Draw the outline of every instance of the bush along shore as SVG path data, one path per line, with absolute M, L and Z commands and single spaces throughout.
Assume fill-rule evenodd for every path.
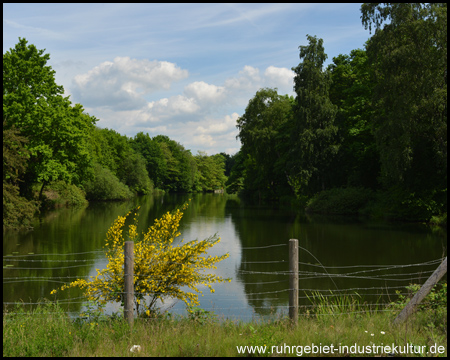
M 447 283 L 432 291 L 414 314 L 402 325 L 392 325 L 393 320 L 410 299 L 402 295 L 385 308 L 367 308 L 362 311 L 357 297 L 346 296 L 332 300 L 312 295 L 310 299 L 314 306 L 300 314 L 298 325 L 294 328 L 288 319 L 274 315 L 270 320 L 245 322 L 236 320 L 223 319 L 213 313 L 197 308 L 191 308 L 187 316 L 176 316 L 166 312 L 135 319 L 132 329 L 119 313 L 108 316 L 104 315 L 101 307 L 88 307 L 84 317 L 70 318 L 60 304 L 49 302 L 30 310 L 20 305 L 10 309 L 3 309 L 3 355 L 19 357 L 28 356 L 238 356 L 331 356 L 350 356 L 357 350 L 357 356 L 447 356 Z M 411 296 L 418 286 L 410 286 Z

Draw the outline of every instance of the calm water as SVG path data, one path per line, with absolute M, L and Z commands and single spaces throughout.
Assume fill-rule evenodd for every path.
M 346 290 L 363 294 L 367 302 L 372 302 L 382 294 L 394 294 L 395 288 L 412 282 L 423 283 L 437 266 L 436 263 L 426 266 L 390 267 L 380 272 L 380 266 L 418 264 L 438 259 L 446 255 L 447 232 L 442 230 L 433 230 L 424 225 L 403 225 L 344 218 L 312 217 L 288 209 L 245 205 L 237 197 L 217 194 L 144 196 L 125 203 L 106 203 L 92 204 L 83 209 L 61 209 L 48 213 L 37 220 L 33 231 L 20 232 L 4 231 L 3 244 L 3 302 L 37 303 L 43 298 L 52 299 L 51 290 L 77 278 L 96 274 L 95 268 L 102 269 L 106 267 L 106 259 L 102 252 L 105 234 L 115 219 L 140 204 L 139 231 L 147 229 L 155 219 L 191 198 L 191 205 L 186 211 L 180 226 L 181 236 L 184 240 L 203 239 L 217 232 L 222 241 L 208 252 L 214 256 L 228 252 L 231 256 L 218 264 L 214 272 L 226 278 L 231 277 L 233 282 L 214 285 L 215 293 L 211 294 L 207 288 L 199 299 L 202 308 L 223 316 L 248 320 L 262 316 L 286 313 L 288 302 L 288 277 L 284 272 L 288 271 L 288 243 L 291 238 L 299 239 L 300 283 L 300 289 L 331 290 L 336 293 Z M 58 299 L 71 302 L 66 307 L 75 314 L 83 309 L 79 291 L 71 290 L 58 294 Z M 183 302 L 167 300 L 161 307 L 175 313 L 185 313 Z M 310 304 L 305 296 L 309 291 L 300 291 L 300 304 Z M 118 311 L 117 303 L 107 306 L 108 312 Z M 319 263 L 323 264 L 333 280 L 327 275 Z M 67 260 L 84 260 L 76 262 Z

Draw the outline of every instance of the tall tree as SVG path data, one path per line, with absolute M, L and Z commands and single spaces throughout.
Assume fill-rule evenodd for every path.
M 135 136 L 132 142 L 132 146 L 145 158 L 147 165 L 147 169 L 149 176 L 157 188 L 163 188 L 163 178 L 166 171 L 166 164 L 163 157 L 163 153 L 159 144 L 155 139 L 150 138 L 148 133 L 139 132 Z
M 18 227 L 28 225 L 37 209 L 35 201 L 25 199 L 19 195 L 19 183 L 23 174 L 26 169 L 29 156 L 29 152 L 24 146 L 27 141 L 25 137 L 19 135 L 19 131 L 14 126 L 9 129 L 5 129 L 5 121 L 3 121 L 3 213 L 3 225 L 9 227 Z
M 238 137 L 242 144 L 241 153 L 246 168 L 245 189 L 250 192 L 257 193 L 259 198 L 277 198 L 288 188 L 286 175 L 285 160 L 281 147 L 285 144 L 280 144 L 280 130 L 284 124 L 291 121 L 292 115 L 293 98 L 286 95 L 282 96 L 278 94 L 276 89 L 265 88 L 259 90 L 249 102 L 244 113 L 237 121 L 237 127 L 239 131 Z
M 308 45 L 299 47 L 301 61 L 298 66 L 292 69 L 295 73 L 294 82 L 294 89 L 296 93 L 296 103 L 294 107 L 294 119 L 291 125 L 291 141 L 290 166 L 292 175 L 290 181 L 298 193 L 304 195 L 325 189 L 328 166 L 339 148 L 336 137 L 337 128 L 334 124 L 337 108 L 329 99 L 329 89 L 331 80 L 330 73 L 322 68 L 327 57 L 324 51 L 323 40 L 313 36 L 307 35 Z
M 61 179 L 71 183 L 79 184 L 88 177 L 91 166 L 91 158 L 87 146 L 88 132 L 92 130 L 95 119 L 84 113 L 81 105 L 72 106 L 68 97 L 63 97 L 64 88 L 56 84 L 52 68 L 47 65 L 50 56 L 32 45 L 27 45 L 27 40 L 19 38 L 19 43 L 3 55 L 3 117 L 5 124 L 4 128 L 9 129 L 14 126 L 29 140 L 24 146 L 31 154 L 21 187 L 22 193 L 30 196 L 32 183 L 38 183 L 42 185 L 40 195 L 41 197 L 45 185 L 52 181 Z
M 339 151 L 331 165 L 330 174 L 333 179 L 332 185 L 336 187 L 349 186 L 360 186 L 372 188 L 378 188 L 377 179 L 380 171 L 379 154 L 373 134 L 373 114 L 372 97 L 374 85 L 372 74 L 372 69 L 369 65 L 366 51 L 361 49 L 351 50 L 350 55 L 340 55 L 334 58 L 328 68 L 331 73 L 332 81 L 330 88 L 330 99 L 338 108 L 335 123 L 338 128 L 338 136 L 341 142 Z
M 187 192 L 191 191 L 195 179 L 196 167 L 195 161 L 189 150 L 187 150 L 180 144 L 166 136 L 162 135 L 159 135 L 153 138 L 160 146 L 164 158 L 166 171 L 163 175 L 163 188 L 170 191 L 183 192 Z
M 194 157 L 196 162 L 197 180 L 194 186 L 197 191 L 211 191 L 224 188 L 227 179 L 224 174 L 225 170 L 225 159 L 222 154 L 217 154 L 212 156 L 208 156 L 205 152 L 199 151 L 197 155 Z
M 386 186 L 402 186 L 410 192 L 436 190 L 445 196 L 447 177 L 447 5 L 434 3 L 408 3 L 388 4 L 372 3 L 361 5 L 362 23 L 371 30 L 375 27 L 375 32 L 368 42 L 367 50 L 370 62 L 374 69 L 374 75 L 376 84 L 374 92 L 375 122 L 375 137 L 380 151 L 383 181 Z

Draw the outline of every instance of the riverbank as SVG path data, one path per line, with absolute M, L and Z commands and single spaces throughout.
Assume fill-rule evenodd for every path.
M 200 310 L 188 317 L 165 315 L 155 319 L 135 319 L 132 330 L 121 316 L 105 316 L 95 311 L 90 313 L 87 319 L 71 320 L 60 306 L 50 303 L 30 311 L 24 311 L 20 307 L 3 314 L 3 356 L 29 356 L 169 356 L 173 357 L 186 356 L 320 356 L 331 354 L 331 344 L 334 352 L 332 356 L 351 356 L 354 349 L 365 350 L 357 356 L 414 356 L 447 356 L 447 307 L 440 305 L 435 307 L 429 302 L 403 324 L 394 326 L 392 321 L 404 305 L 399 303 L 381 311 L 368 310 L 361 312 L 329 313 L 329 307 L 317 307 L 313 313 L 300 315 L 298 327 L 292 327 L 288 319 L 275 319 L 262 322 L 245 322 L 220 319 L 212 313 Z M 139 345 L 139 350 L 134 346 L 135 352 L 130 351 L 134 345 Z
M 436 200 L 431 197 L 421 196 L 395 188 L 375 191 L 370 189 L 353 187 L 346 188 L 337 188 L 321 191 L 307 201 L 305 207 L 305 212 L 330 215 L 360 215 L 374 219 L 391 221 L 428 223 L 432 225 L 447 227 L 447 219 L 446 206 L 439 204 Z

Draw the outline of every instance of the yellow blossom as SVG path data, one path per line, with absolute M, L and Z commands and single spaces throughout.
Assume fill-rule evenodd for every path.
M 216 268 L 215 264 L 229 257 L 229 255 L 203 257 L 207 250 L 219 242 L 220 238 L 215 235 L 201 241 L 195 240 L 186 243 L 182 242 L 177 246 L 173 245 L 174 239 L 180 235 L 178 228 L 183 215 L 183 211 L 188 207 L 188 202 L 175 211 L 165 213 L 160 219 L 156 219 L 146 233 L 138 234 L 137 229 L 137 216 L 135 212 L 134 223 L 128 226 L 127 237 L 134 242 L 134 287 L 137 309 L 149 316 L 155 306 L 158 299 L 162 301 L 167 297 L 180 299 L 190 306 L 198 306 L 198 290 L 197 285 L 207 285 L 213 294 L 212 284 L 217 282 L 232 281 L 216 275 L 203 273 L 203 269 Z M 61 290 L 77 286 L 85 291 L 85 295 L 88 299 L 101 302 L 112 301 L 124 302 L 124 273 L 123 269 L 124 261 L 123 247 L 126 240 L 123 235 L 124 231 L 125 221 L 131 212 L 123 216 L 119 216 L 107 232 L 105 241 L 106 255 L 109 261 L 105 270 L 97 270 L 97 275 L 88 281 L 81 279 L 62 286 Z M 181 290 L 185 285 L 197 293 L 192 293 Z M 144 296 L 150 297 L 147 301 Z M 57 292 L 53 289 L 52 294 Z

